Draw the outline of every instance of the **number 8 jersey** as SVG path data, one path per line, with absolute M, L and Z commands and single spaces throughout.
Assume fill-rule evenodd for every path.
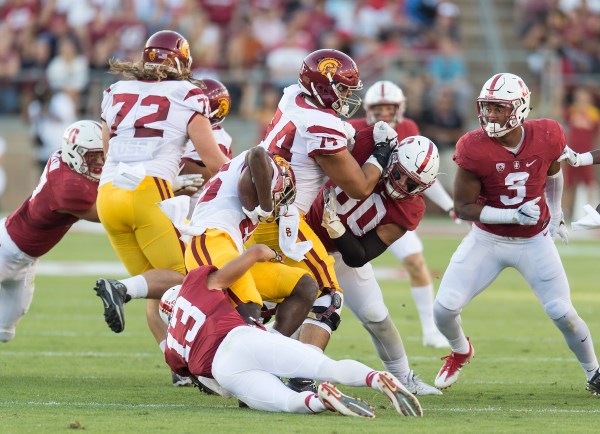
M 187 126 L 194 117 L 199 114 L 208 118 L 210 106 L 208 99 L 199 88 L 188 81 L 168 80 L 162 82 L 129 80 L 116 82 L 104 91 L 101 116 L 110 129 L 110 144 L 100 183 L 102 185 L 114 180 L 120 162 L 132 165 L 142 164 L 145 169 L 145 175 L 159 178 L 172 182 L 179 170 L 179 164 L 188 139 Z
M 541 196 L 539 206 L 542 213 L 537 225 L 529 226 L 513 224 L 486 224 L 475 222 L 477 226 L 486 231 L 499 236 L 529 238 L 541 232 L 549 224 L 550 214 L 545 199 L 545 192 L 547 173 L 551 164 L 559 158 L 566 144 L 564 131 L 558 122 L 548 119 L 539 119 L 523 122 L 524 136 L 516 154 L 501 145 L 498 141 L 488 137 L 481 129 L 474 130 L 466 134 L 458 141 L 453 159 L 459 167 L 476 175 L 481 181 L 481 190 L 478 200 L 479 204 L 500 208 L 517 208 L 526 202 Z

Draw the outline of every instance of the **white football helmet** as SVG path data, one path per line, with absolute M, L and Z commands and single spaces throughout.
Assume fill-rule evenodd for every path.
M 396 105 L 396 111 L 390 124 L 391 126 L 395 126 L 396 123 L 402 122 L 405 110 L 406 110 L 406 99 L 404 94 L 400 87 L 399 87 L 391 81 L 383 80 L 375 83 L 368 89 L 365 95 L 363 104 L 366 114 L 367 121 L 369 125 L 375 124 L 379 120 L 374 112 L 373 107 L 380 105 Z
M 177 297 L 178 297 L 181 285 L 177 285 L 168 289 L 162 296 L 159 303 L 159 314 L 162 320 L 168 325 L 170 321 L 171 314 Z
M 488 136 L 495 138 L 504 136 L 505 134 L 523 124 L 530 111 L 530 91 L 524 82 L 519 76 L 508 73 L 501 73 L 493 76 L 484 84 L 477 100 L 478 117 L 481 126 Z M 500 104 L 508 107 L 511 111 L 507 121 L 502 125 L 496 122 L 494 117 L 486 109 L 488 103 Z
M 102 128 L 99 122 L 88 120 L 82 120 L 72 124 L 64 131 L 62 142 L 62 160 L 74 171 L 92 180 L 99 180 L 101 175 L 104 159 L 102 136 Z
M 399 199 L 409 196 L 413 196 L 422 192 L 433 184 L 437 176 L 439 168 L 439 156 L 437 147 L 431 140 L 423 136 L 409 136 L 400 142 L 398 146 L 393 149 L 388 165 L 384 173 L 383 177 L 386 193 L 393 199 Z

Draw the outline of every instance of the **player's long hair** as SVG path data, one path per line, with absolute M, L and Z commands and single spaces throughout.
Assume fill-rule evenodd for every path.
M 113 74 L 120 74 L 129 79 L 158 81 L 165 80 L 188 80 L 192 75 L 191 69 L 183 69 L 181 73 L 169 71 L 169 65 L 161 65 L 151 68 L 144 68 L 144 64 L 143 61 L 133 62 L 122 61 L 115 59 L 109 59 L 109 72 Z

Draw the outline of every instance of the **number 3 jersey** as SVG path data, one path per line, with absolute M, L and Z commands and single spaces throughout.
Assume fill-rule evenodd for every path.
M 356 200 L 351 198 L 338 187 L 336 187 L 337 199 L 337 212 L 340 220 L 346 229 L 351 231 L 353 235 L 359 238 L 380 225 L 391 224 L 396 224 L 408 230 L 415 230 L 425 213 L 425 204 L 421 195 L 407 197 L 397 200 L 389 198 L 385 192 L 385 188 L 381 182 L 376 185 L 372 194 L 364 200 Z M 335 185 L 330 181 L 321 190 L 310 209 L 306 217 L 309 226 L 313 229 L 329 252 L 337 251 L 326 230 L 321 224 L 324 208 L 323 190 Z M 356 137 L 356 142 L 352 154 L 360 165 L 364 163 L 374 150 L 373 133 L 373 125 L 360 131 Z
M 509 237 L 531 237 L 539 233 L 549 224 L 550 214 L 545 198 L 545 190 L 547 174 L 551 164 L 559 158 L 566 144 L 564 131 L 558 122 L 548 119 L 539 119 L 523 122 L 524 139 L 516 154 L 504 147 L 497 141 L 488 137 L 482 130 L 475 130 L 466 134 L 458 141 L 453 159 L 459 167 L 476 175 L 481 180 L 481 190 L 477 203 L 498 208 L 517 208 L 526 202 L 541 196 L 541 200 L 537 203 L 541 211 L 540 219 L 536 225 L 529 226 L 513 224 L 487 224 L 475 222 L 478 227 L 492 234 Z
M 213 378 L 211 370 L 214 357 L 219 346 L 229 331 L 239 326 L 247 326 L 245 321 L 231 305 L 227 293 L 222 290 L 208 290 L 206 283 L 208 275 L 218 269 L 213 266 L 202 266 L 189 272 L 183 283 L 173 308 L 172 314 L 168 329 L 165 352 L 165 360 L 172 370 L 180 375 L 186 376 L 193 375 Z
M 180 161 L 188 139 L 187 126 L 196 115 L 209 116 L 210 105 L 208 99 L 199 88 L 188 81 L 169 80 L 160 82 L 131 80 L 117 82 L 104 91 L 101 117 L 108 125 L 110 132 L 109 149 L 101 178 L 100 185 L 114 181 L 120 162 L 133 166 L 141 164 L 145 170 L 145 175 L 160 178 L 171 182 L 178 173 Z

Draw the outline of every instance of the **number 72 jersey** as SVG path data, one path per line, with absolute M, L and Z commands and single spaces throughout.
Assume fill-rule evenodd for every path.
M 549 223 L 550 215 L 545 198 L 545 192 L 547 173 L 552 163 L 558 159 L 566 144 L 564 131 L 558 122 L 548 119 L 527 120 L 523 125 L 524 131 L 523 142 L 516 155 L 504 147 L 497 141 L 490 138 L 480 129 L 465 134 L 457 143 L 454 159 L 458 166 L 480 178 L 482 188 L 477 203 L 498 208 L 517 208 L 525 202 L 541 197 L 538 203 L 541 213 L 538 223 L 532 227 L 513 224 L 484 224 L 476 221 L 477 226 L 486 231 L 497 235 L 509 237 L 531 237 L 541 232 Z

